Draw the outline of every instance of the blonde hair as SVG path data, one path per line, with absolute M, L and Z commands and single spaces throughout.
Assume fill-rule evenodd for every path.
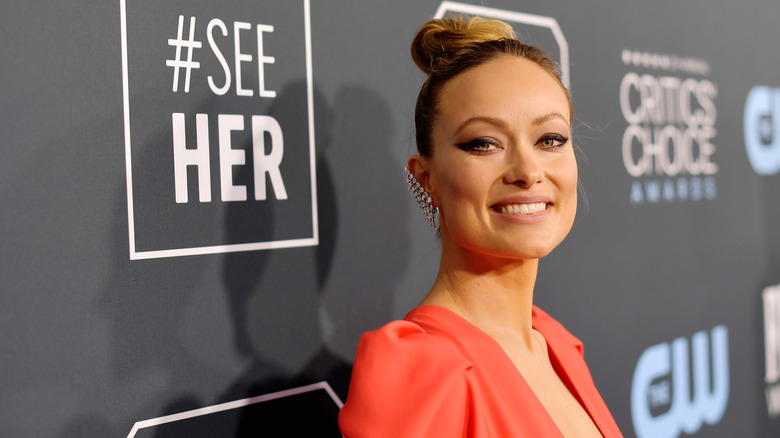
M 558 64 L 539 48 L 521 43 L 510 25 L 498 20 L 475 17 L 468 19 L 460 16 L 452 19 L 433 19 L 424 24 L 417 33 L 411 45 L 411 56 L 416 65 L 428 76 L 419 93 L 415 110 L 416 139 L 419 153 L 424 156 L 430 156 L 433 152 L 431 137 L 432 126 L 438 115 L 437 105 L 440 89 L 447 81 L 466 70 L 504 56 L 516 56 L 532 61 L 547 71 L 558 81 L 568 98 L 569 94 L 561 80 Z

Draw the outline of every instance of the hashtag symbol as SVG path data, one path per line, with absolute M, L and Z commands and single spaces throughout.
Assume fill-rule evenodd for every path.
M 176 47 L 175 59 L 171 60 L 166 60 L 166 65 L 170 67 L 174 67 L 173 86 L 173 92 L 178 92 L 179 68 L 185 68 L 185 79 L 184 92 L 189 93 L 191 70 L 200 68 L 200 63 L 192 61 L 193 53 L 193 49 L 202 47 L 202 42 L 194 40 L 194 36 L 196 17 L 191 17 L 188 40 L 183 40 L 182 37 L 184 25 L 184 16 L 180 14 L 178 24 L 178 34 L 176 39 L 168 39 L 168 45 Z M 182 47 L 187 47 L 187 61 L 182 60 Z

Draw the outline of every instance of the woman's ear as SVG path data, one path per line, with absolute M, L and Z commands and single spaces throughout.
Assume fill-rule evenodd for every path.
M 430 182 L 429 160 L 424 157 L 415 154 L 410 156 L 407 165 L 409 171 L 417 180 L 426 192 L 432 195 L 432 188 Z
M 409 184 L 409 188 L 418 204 L 422 209 L 426 219 L 432 228 L 436 228 L 435 214 L 438 210 L 439 206 L 436 201 L 433 180 L 431 170 L 430 161 L 425 157 L 418 155 L 411 155 L 407 164 L 407 180 Z

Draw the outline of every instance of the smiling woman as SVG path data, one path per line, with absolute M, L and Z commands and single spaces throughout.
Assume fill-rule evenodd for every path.
M 565 237 L 572 225 L 576 210 L 577 167 L 573 149 L 569 141 L 570 131 L 568 98 L 553 76 L 533 62 L 519 57 L 509 56 L 496 59 L 460 73 L 441 87 L 438 116 L 432 132 L 433 148 L 429 156 L 412 156 L 409 161 L 409 169 L 426 189 L 439 209 L 444 253 L 478 257 L 484 263 L 488 257 L 499 256 L 494 262 L 504 264 L 512 259 L 532 260 L 546 255 Z
M 575 437 L 622 436 L 594 385 L 582 355 L 582 344 L 553 319 L 532 304 L 539 259 L 550 253 L 569 234 L 577 209 L 577 164 L 570 139 L 572 111 L 568 92 L 561 83 L 556 64 L 539 49 L 518 42 L 510 26 L 495 20 L 457 18 L 430 21 L 420 29 L 412 45 L 412 57 L 428 77 L 419 94 L 415 115 L 418 152 L 408 160 L 409 178 L 429 215 L 438 210 L 442 248 L 438 276 L 422 303 L 401 320 L 364 335 L 357 352 L 349 396 L 339 418 L 344 437 Z

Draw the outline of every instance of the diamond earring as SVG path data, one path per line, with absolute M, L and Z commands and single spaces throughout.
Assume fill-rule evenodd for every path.
M 434 230 L 436 228 L 435 219 L 435 213 L 439 210 L 432 205 L 432 199 L 428 193 L 424 189 L 416 178 L 411 173 L 408 168 L 405 168 L 407 182 L 409 189 L 423 212 L 428 222 Z

